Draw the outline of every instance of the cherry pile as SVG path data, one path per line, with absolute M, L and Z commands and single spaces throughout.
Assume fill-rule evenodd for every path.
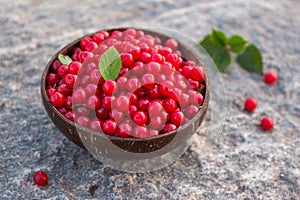
M 117 30 L 110 33 L 106 31 L 100 31 L 91 36 L 82 38 L 79 43 L 72 51 L 70 55 L 72 62 L 66 66 L 57 59 L 53 63 L 46 77 L 46 92 L 52 105 L 56 107 L 58 111 L 68 119 L 78 124 L 109 135 L 124 137 L 146 138 L 176 130 L 180 126 L 186 123 L 194 117 L 203 103 L 205 95 L 205 74 L 203 66 L 198 65 L 193 61 L 184 59 L 178 49 L 179 44 L 172 37 L 164 41 L 157 37 L 147 34 L 142 31 L 129 28 L 122 32 Z M 121 55 L 122 67 L 116 80 L 105 80 L 102 76 L 98 67 L 102 54 L 113 45 Z

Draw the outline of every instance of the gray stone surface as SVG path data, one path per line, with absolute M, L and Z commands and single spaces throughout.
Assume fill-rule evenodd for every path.
M 300 193 L 300 108 L 299 104 L 300 94 L 299 60 L 300 48 L 300 2 L 295 0 L 252 1 L 240 0 L 203 0 L 133 1 L 125 0 L 117 1 L 67 0 L 61 1 L 15 0 L 0 0 L 0 175 L 0 199 L 299 199 Z M 279 82 L 271 87 L 263 83 L 261 76 L 247 73 L 233 63 L 228 73 L 222 74 L 228 101 L 228 114 L 225 122 L 222 137 L 211 153 L 205 156 L 201 155 L 201 144 L 197 140 L 178 161 L 166 168 L 151 173 L 126 173 L 111 169 L 95 159 L 90 154 L 71 143 L 57 130 L 48 117 L 42 106 L 39 89 L 39 84 L 42 71 L 48 60 L 61 46 L 85 33 L 107 27 L 127 26 L 125 25 L 162 26 L 187 34 L 196 41 L 200 39 L 209 32 L 212 26 L 222 29 L 228 34 L 239 33 L 257 45 L 262 51 L 265 63 L 265 70 L 273 69 L 278 72 Z M 40 168 L 48 172 L 49 184 L 44 188 L 38 188 L 32 181 L 33 173 Z M 245 96 L 254 95 L 259 100 L 259 108 L 252 114 L 245 113 L 242 109 Z M 259 128 L 259 121 L 263 115 L 272 115 L 276 124 L 273 131 L 266 133 Z M 223 123 L 210 124 L 214 129 L 219 130 Z

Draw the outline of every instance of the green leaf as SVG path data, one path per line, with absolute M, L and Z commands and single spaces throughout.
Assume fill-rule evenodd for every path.
M 210 37 L 212 42 L 213 43 L 217 45 L 221 45 L 224 46 L 228 44 L 228 39 L 224 33 L 225 32 L 219 31 L 221 30 L 212 29 L 212 32 Z
M 200 43 L 200 44 L 207 52 L 210 55 L 217 67 L 220 71 L 225 71 L 223 70 L 227 69 L 231 62 L 231 58 L 230 55 L 225 46 L 219 45 L 216 44 L 212 42 L 210 37 L 208 34 Z
M 115 80 L 118 76 L 120 72 L 122 65 L 122 63 L 121 58 L 119 52 L 114 48 L 116 47 L 112 46 L 110 48 L 105 51 L 101 57 L 100 61 L 98 65 L 100 71 L 102 76 L 105 80 Z
M 59 54 L 58 56 L 58 60 L 63 64 L 68 66 L 72 61 L 72 59 L 68 56 L 66 55 L 65 57 L 63 54 Z
M 248 42 L 249 41 L 244 40 L 241 36 L 237 35 L 233 35 L 229 40 L 229 44 L 231 48 L 231 51 L 237 54 L 242 54 L 245 49 Z
M 254 72 L 256 73 L 263 74 L 263 63 L 261 53 L 257 47 L 255 45 L 251 44 L 244 50 L 244 51 L 242 54 L 237 57 L 237 62 L 245 69 L 250 72 Z

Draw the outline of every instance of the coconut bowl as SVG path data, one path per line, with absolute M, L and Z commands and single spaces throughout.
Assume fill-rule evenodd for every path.
M 68 44 L 55 53 L 46 66 L 43 72 L 41 80 L 41 95 L 44 107 L 53 123 L 61 132 L 65 136 L 71 141 L 80 147 L 87 150 L 97 158 L 104 162 L 107 160 L 124 161 L 128 161 L 157 158 L 183 145 L 199 128 L 205 117 L 209 102 L 210 97 L 209 84 L 209 78 L 205 72 L 205 82 L 204 101 L 201 107 L 194 117 L 189 121 L 174 131 L 147 138 L 125 138 L 107 135 L 102 132 L 95 131 L 77 124 L 65 117 L 51 104 L 46 92 L 46 77 L 50 70 L 52 64 L 57 59 L 59 54 L 69 55 L 70 56 L 74 47 L 78 47 L 81 38 L 93 35 L 95 33 L 91 33 L 83 36 Z M 191 48 L 178 40 L 178 49 L 181 53 L 184 60 L 193 60 L 197 65 L 203 66 L 201 59 Z M 159 38 L 164 41 L 171 37 L 163 33 L 147 29 L 134 28 L 137 30 L 141 30 L 145 33 Z M 117 28 L 106 30 L 110 33 L 115 30 L 123 31 L 128 28 Z

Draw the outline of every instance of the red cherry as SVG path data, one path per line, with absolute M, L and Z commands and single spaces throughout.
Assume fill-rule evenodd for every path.
M 157 116 L 151 116 L 150 119 L 150 126 L 152 129 L 156 129 L 157 130 L 161 128 L 163 124 L 161 117 Z
M 163 129 L 163 132 L 166 133 L 173 131 L 177 129 L 176 125 L 172 124 L 173 123 L 169 123 L 165 125 Z
M 136 34 L 136 30 L 132 28 L 129 28 L 124 31 L 124 35 L 130 35 L 134 37 Z
M 95 69 L 91 72 L 90 77 L 90 83 L 96 84 L 100 84 L 104 83 L 104 80 L 99 70 L 100 69 Z
M 84 49 L 89 52 L 91 52 L 98 47 L 97 43 L 91 41 L 87 43 Z
M 85 47 L 88 43 L 89 42 L 92 40 L 90 37 L 85 37 L 80 40 L 80 45 L 81 49 L 85 49 Z
M 34 173 L 34 175 L 33 179 L 35 184 L 39 186 L 45 186 L 48 182 L 48 176 L 46 172 L 42 171 L 38 171 Z
M 183 66 L 182 69 L 181 73 L 183 74 L 186 79 L 192 78 L 193 68 L 192 67 L 187 65 L 188 66 Z
M 133 129 L 131 125 L 127 123 L 122 123 L 119 127 L 118 136 L 125 138 L 131 136 L 133 133 Z
M 148 90 L 147 91 L 150 98 L 155 99 L 159 98 L 160 94 L 160 92 L 158 86 L 159 85 L 153 85 L 152 87 L 148 88 Z
M 168 47 L 163 47 L 159 49 L 158 52 L 162 55 L 166 57 L 169 53 L 172 53 L 172 49 Z
M 93 95 L 98 96 L 100 95 L 100 89 L 97 85 L 93 84 L 88 84 L 85 88 L 86 95 L 89 96 Z
M 143 75 L 141 79 L 141 84 L 145 86 L 148 86 L 146 85 L 151 84 L 155 82 L 155 78 L 154 75 L 150 74 L 151 73 L 147 73 Z
M 97 67 L 95 63 L 93 62 L 91 62 L 87 64 L 85 62 L 83 68 L 84 66 L 84 72 L 87 74 L 91 74 L 93 70 L 97 69 Z
M 274 125 L 274 123 L 272 119 L 273 118 L 267 117 L 263 117 L 261 121 L 261 126 L 264 131 L 267 131 L 272 129 Z
M 83 89 L 79 88 L 80 89 L 76 89 L 73 93 L 72 97 L 73 99 L 73 103 L 76 104 L 82 104 L 86 101 L 87 97 L 85 91 Z
M 112 120 L 107 120 L 103 123 L 102 128 L 104 133 L 108 135 L 115 135 L 117 133 L 118 129 L 118 127 L 116 123 Z
M 68 67 L 68 73 L 71 74 L 77 75 L 82 66 L 82 65 L 81 63 L 77 61 L 74 61 L 70 63 Z
M 58 110 L 63 116 L 67 111 L 66 107 L 60 107 L 59 109 L 58 107 Z
M 167 76 L 171 75 L 175 70 L 171 63 L 169 62 L 165 62 L 162 66 L 162 68 L 161 69 L 164 75 Z
M 141 49 L 139 47 L 135 46 L 133 48 L 132 46 L 129 50 L 130 54 L 133 56 L 133 60 L 138 59 L 136 60 L 140 59 L 142 52 L 141 54 Z
M 77 75 L 71 74 L 67 74 L 63 77 L 62 81 L 65 85 L 66 83 L 67 88 L 68 88 L 72 89 L 74 86 L 77 79 Z
M 48 75 L 47 73 L 46 80 L 46 81 L 49 86 L 51 86 L 55 85 L 58 81 L 58 75 L 53 73 L 49 73 Z
M 114 103 L 114 105 L 116 109 L 117 110 L 121 112 L 128 111 L 129 109 L 129 98 L 127 96 L 123 95 L 122 95 L 118 97 L 117 97 Z
M 71 95 L 72 91 L 71 89 L 66 86 L 68 85 L 61 83 L 63 84 L 58 85 L 57 90 L 57 92 L 59 92 L 65 96 L 65 97 Z
M 99 120 L 97 118 L 93 119 L 90 123 L 89 128 L 96 131 L 102 131 L 102 126 L 103 122 Z
M 126 86 L 127 82 L 127 78 L 123 76 L 119 77 L 117 80 L 118 88 L 122 91 L 126 89 L 127 87 Z
M 109 113 L 108 110 L 105 109 L 103 105 L 102 107 L 97 110 L 96 109 L 96 113 L 97 117 L 104 120 L 108 118 L 109 117 Z
M 69 111 L 65 113 L 64 116 L 68 119 L 72 121 L 74 121 L 75 117 L 75 114 L 71 111 Z
M 190 104 L 190 102 L 189 98 L 190 98 L 188 94 L 184 93 L 180 96 L 182 97 L 179 99 L 179 105 L 181 109 L 182 107 L 182 109 L 186 107 Z
M 146 127 L 140 126 L 136 126 L 133 131 L 133 136 L 137 138 L 147 138 L 148 136 L 148 131 Z
M 51 104 L 55 106 L 55 107 L 59 107 L 63 105 L 65 101 L 65 99 L 64 95 L 63 95 L 59 92 L 55 92 L 52 96 L 51 94 L 50 100 Z
M 126 68 L 131 66 L 133 64 L 134 60 L 132 54 L 128 53 L 121 53 L 121 56 L 122 66 Z
M 169 81 L 165 81 L 165 82 L 160 85 L 159 84 L 159 89 L 161 94 L 166 96 L 170 95 L 174 87 L 174 86 L 173 82 Z
M 117 84 L 115 81 L 111 80 L 108 80 L 104 82 L 102 86 L 102 90 L 105 94 L 110 95 L 112 95 L 115 91 L 116 93 L 118 89 Z
M 51 66 L 51 70 L 53 73 L 57 73 L 58 69 L 61 64 L 59 60 L 55 60 Z
M 274 84 L 277 80 L 278 78 L 276 72 L 272 71 L 267 71 L 269 72 L 265 73 L 264 78 L 265 83 L 270 84 Z
M 68 96 L 65 98 L 65 102 L 64 106 L 65 106 L 67 110 L 71 110 L 71 109 L 73 105 L 73 100 L 72 96 Z
M 92 53 L 88 51 L 83 51 L 78 54 L 79 60 L 82 64 L 86 59 L 91 58 L 93 57 L 93 53 Z
M 255 110 L 257 106 L 257 100 L 254 98 L 251 97 L 247 98 L 244 104 L 244 109 L 249 112 L 251 112 Z
M 198 89 L 200 85 L 199 82 L 192 79 L 188 79 L 188 81 L 190 85 L 193 89 L 193 90 L 197 90 Z
M 175 111 L 177 107 L 176 101 L 174 99 L 168 98 L 163 101 L 163 106 L 166 110 L 166 111 L 171 113 Z
M 136 104 L 138 102 L 138 98 L 136 94 L 132 93 L 128 93 L 126 94 L 129 99 L 131 105 L 132 104 Z
M 147 46 L 149 45 L 143 42 L 142 41 L 139 45 L 140 48 L 142 52 L 148 52 L 150 48 L 151 47 Z M 150 53 L 149 56 L 150 57 L 151 57 Z
M 87 127 L 88 127 L 89 123 L 89 118 L 85 116 L 80 116 L 76 119 L 76 123 L 82 126 Z
M 78 80 L 77 82 L 80 83 L 78 84 L 84 87 L 85 86 L 91 82 L 90 80 L 90 76 L 86 75 L 81 76 L 79 77 L 78 75 L 77 79 L 78 77 L 77 81 Z
M 174 51 L 176 51 L 178 47 L 178 43 L 175 39 L 171 38 L 170 37 L 167 41 L 166 39 L 165 45 L 164 43 L 165 46 L 170 48 Z
M 105 37 L 105 35 L 103 33 L 99 32 L 95 34 L 92 36 L 92 37 L 94 41 L 98 44 L 99 44 L 104 41 Z
M 54 94 L 56 91 L 56 89 L 54 88 L 48 88 L 47 90 L 46 88 L 46 93 L 49 98 L 50 98 L 50 96 Z
M 102 44 L 100 45 L 99 45 L 97 49 L 94 50 L 94 54 L 102 55 L 108 48 L 107 46 L 108 45 Z
M 149 130 L 148 133 L 148 137 L 154 137 L 159 135 L 159 132 L 156 130 Z
M 177 70 L 179 68 L 181 63 L 180 64 L 180 60 L 178 54 L 174 53 L 171 53 L 167 55 L 166 60 L 167 61 L 171 63 L 173 67 L 174 66 Z
M 153 102 L 149 103 L 148 107 L 148 111 L 149 115 L 157 116 L 161 116 L 161 115 L 164 110 L 163 106 L 162 105 L 162 104 L 157 101 L 151 101 Z
M 194 91 L 193 91 L 191 95 L 190 93 L 190 100 L 191 104 L 196 106 L 198 107 L 203 104 L 204 99 L 201 93 Z
M 137 106 L 138 109 L 143 111 L 147 111 L 148 107 L 148 106 L 150 102 L 148 99 L 142 98 L 144 99 L 139 99 L 136 106 Z
M 161 69 L 161 65 L 157 62 L 151 62 L 146 65 L 146 69 L 148 73 L 156 75 L 160 74 Z
M 110 110 L 111 108 L 112 103 L 115 99 L 115 97 L 113 96 L 104 96 L 102 99 L 102 104 L 106 110 Z
M 154 63 L 155 62 L 163 64 L 165 61 L 165 57 L 163 56 L 159 53 L 154 53 L 153 55 L 152 53 L 151 59 Z
M 160 75 L 155 75 L 156 82 L 157 84 L 161 84 L 166 81 L 166 76 L 163 74 L 158 74 Z
M 205 81 L 204 80 L 204 76 L 205 78 L 204 74 L 204 70 L 203 67 L 202 67 L 197 66 L 193 68 L 191 74 L 191 78 L 196 81 L 201 82 Z
M 129 107 L 129 112 L 130 116 L 134 116 L 132 115 L 138 110 L 136 106 L 132 105 Z
M 122 112 L 120 112 L 116 110 L 112 110 L 110 113 L 110 117 L 112 120 L 113 118 L 115 122 L 119 124 L 124 121 L 124 113 Z
M 174 88 L 172 93 L 170 94 L 170 98 L 174 99 L 177 103 L 179 100 L 180 98 L 181 100 L 182 92 L 179 88 Z
M 184 112 L 185 116 L 189 119 L 191 119 L 195 116 L 199 109 L 197 109 L 199 108 L 193 105 L 189 105 L 185 110 Z
M 135 37 L 138 38 L 143 37 L 144 36 L 144 32 L 142 31 L 136 31 L 136 33 Z
M 134 113 L 132 119 L 133 117 L 133 121 L 138 125 L 142 125 L 146 124 L 146 123 L 148 119 L 148 117 L 146 113 L 142 111 L 138 111 Z
M 140 77 L 141 76 L 145 73 L 145 68 L 143 63 L 141 62 L 136 62 L 135 64 L 134 62 L 134 66 L 131 70 L 131 74 L 132 73 L 136 76 Z
M 92 110 L 96 110 L 100 108 L 101 106 L 101 101 L 99 97 L 94 95 L 93 95 L 89 97 L 87 101 L 87 107 Z
M 121 77 L 125 75 L 129 70 L 129 68 L 121 68 L 120 72 L 118 77 Z
M 176 83 L 177 88 L 183 91 L 184 92 L 188 89 L 187 82 L 183 80 L 178 80 Z
M 140 58 L 140 61 L 146 64 L 150 62 L 151 60 L 151 54 L 149 53 L 143 52 Z
M 184 115 L 183 113 L 179 111 L 176 111 L 172 113 L 171 116 L 171 122 L 177 126 L 177 127 L 181 125 L 181 124 L 184 120 Z
M 140 81 L 136 78 L 130 78 L 127 83 L 127 89 L 132 92 L 136 90 L 136 89 L 140 87 Z

